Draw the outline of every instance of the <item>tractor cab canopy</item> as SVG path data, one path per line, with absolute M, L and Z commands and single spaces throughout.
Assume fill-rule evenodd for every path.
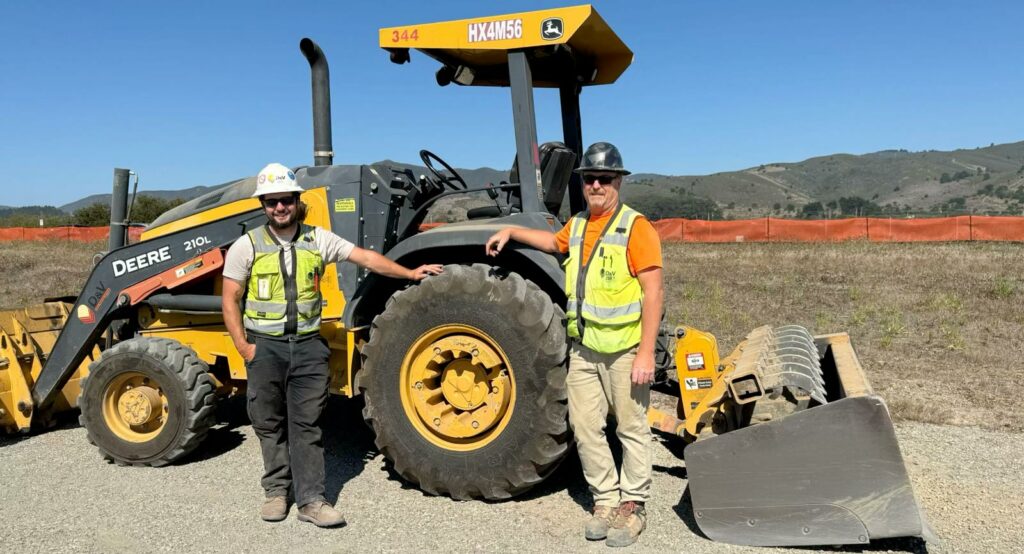
M 402 64 L 410 61 L 410 49 L 417 50 L 442 63 L 435 77 L 440 86 L 454 83 L 466 86 L 507 86 L 511 88 L 517 152 L 514 173 L 519 176 L 523 212 L 542 211 L 541 199 L 544 195 L 540 168 L 532 87 L 559 88 L 560 94 L 564 144 L 580 159 L 583 151 L 579 103 L 579 95 L 583 86 L 609 84 L 615 82 L 633 60 L 633 53 L 591 5 L 570 7 L 442 22 L 383 28 L 379 32 L 379 46 L 390 53 L 391 62 Z M 583 209 L 584 201 L 578 175 L 569 182 L 571 214 Z
M 391 53 L 396 62 L 407 61 L 409 48 L 418 50 L 440 62 L 443 66 L 438 72 L 438 82 L 443 84 L 453 83 L 470 86 L 510 86 L 508 52 L 527 49 L 533 78 L 533 87 L 559 88 L 568 81 L 585 86 L 613 83 L 632 62 L 633 54 L 591 5 L 579 6 L 454 21 L 386 28 L 379 30 L 379 45 Z

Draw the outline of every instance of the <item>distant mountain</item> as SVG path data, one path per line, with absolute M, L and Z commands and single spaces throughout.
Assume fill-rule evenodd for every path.
M 1021 213 L 1024 208 L 1024 142 L 949 151 L 919 151 L 891 150 L 862 155 L 839 154 L 817 157 L 794 163 L 770 163 L 742 170 L 709 175 L 669 176 L 654 174 L 636 174 L 629 177 L 628 181 L 650 185 L 652 193 L 670 196 L 684 191 L 710 198 L 723 209 L 727 217 L 746 217 L 786 212 L 788 206 L 797 211 L 804 205 L 819 202 L 826 205 L 842 198 L 859 197 L 875 204 L 910 212 Z
M 627 182 L 637 186 L 625 187 L 623 195 L 627 202 L 678 204 L 680 198 L 709 200 L 727 217 L 739 218 L 769 215 L 794 216 L 805 206 L 819 201 L 830 215 L 839 215 L 829 204 L 839 205 L 839 199 L 857 197 L 877 206 L 900 212 L 1024 213 L 1024 146 L 1022 142 L 951 151 L 922 151 L 890 150 L 861 155 L 837 154 L 812 158 L 799 162 L 775 162 L 741 170 L 704 175 L 675 176 L 650 173 L 637 173 L 628 177 Z M 457 169 L 471 186 L 508 180 L 508 171 L 485 168 Z M 192 199 L 222 185 L 175 190 L 144 190 L 139 193 L 166 199 Z M 109 203 L 110 194 L 96 194 L 59 207 L 66 212 L 97 202 Z M 449 200 L 444 204 L 459 209 L 487 204 L 489 200 L 482 196 Z M 428 173 L 424 167 L 385 160 L 376 163 L 414 168 L 416 175 Z M 709 216 L 717 210 L 708 209 Z
M 216 185 L 214 186 L 197 186 L 186 189 L 176 190 L 140 190 L 139 194 L 168 200 L 177 199 L 188 200 L 200 196 L 224 185 Z M 58 207 L 65 212 L 71 213 L 78 209 L 92 204 L 99 203 L 106 205 L 110 203 L 111 193 L 104 194 L 95 194 Z

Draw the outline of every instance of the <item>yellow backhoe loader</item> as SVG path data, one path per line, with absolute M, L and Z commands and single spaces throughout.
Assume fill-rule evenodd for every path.
M 403 477 L 429 493 L 462 498 L 502 499 L 521 493 L 548 476 L 568 452 L 572 436 L 567 425 L 565 299 L 560 259 L 516 244 L 496 258 L 484 257 L 484 242 L 501 225 L 555 230 L 565 196 L 572 214 L 585 207 L 579 180 L 572 172 L 583 145 L 578 98 L 586 87 L 613 83 L 631 63 L 634 54 L 590 5 L 531 12 L 381 29 L 378 41 L 394 63 L 408 62 L 413 49 L 439 62 L 438 85 L 504 87 L 511 91 L 516 157 L 507 182 L 471 184 L 436 154 L 421 150 L 422 166 L 398 164 L 332 165 L 328 64 L 320 48 L 308 38 L 299 43 L 312 73 L 315 165 L 295 169 L 308 209 L 307 223 L 324 227 L 410 267 L 425 262 L 445 263 L 445 272 L 414 285 L 330 265 L 323 277 L 323 335 L 332 347 L 330 393 L 365 397 L 364 417 L 376 433 L 376 444 Z M 212 424 L 216 401 L 245 390 L 246 369 L 224 328 L 219 310 L 224 249 L 246 232 L 265 223 L 251 177 L 234 181 L 165 213 L 149 226 L 138 243 L 128 245 L 124 233 L 129 171 L 115 170 L 110 251 L 101 256 L 79 296 L 0 314 L 0 426 L 9 433 L 45 429 L 59 412 L 77 408 L 89 439 L 104 458 L 125 465 L 164 465 L 183 458 L 201 442 Z M 714 540 L 755 545 L 844 544 L 898 536 L 931 536 L 912 492 L 884 401 L 872 392 L 845 333 L 815 337 L 800 327 L 757 328 L 730 354 L 720 358 L 713 336 L 682 326 L 659 337 L 658 380 L 675 385 L 681 399 L 677 413 L 651 412 L 651 425 L 688 442 L 685 455 L 696 522 Z M 558 88 L 564 140 L 537 146 L 533 87 Z M 440 199 L 473 193 L 488 200 L 467 212 L 467 220 L 422 231 L 421 223 Z

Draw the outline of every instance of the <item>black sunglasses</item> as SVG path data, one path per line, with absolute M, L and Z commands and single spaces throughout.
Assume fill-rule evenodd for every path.
M 582 177 L 584 184 L 591 184 L 597 182 L 603 185 L 608 185 L 612 183 L 617 176 L 611 175 L 606 175 L 584 174 Z
M 294 205 L 297 199 L 293 196 L 284 197 L 273 199 L 262 199 L 261 201 L 264 207 L 269 208 L 274 208 L 280 203 L 287 207 Z

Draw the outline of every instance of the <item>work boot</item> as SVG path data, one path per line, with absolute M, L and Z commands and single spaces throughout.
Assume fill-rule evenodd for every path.
M 301 521 L 305 521 L 310 522 L 319 527 L 333 527 L 342 525 L 346 523 L 345 519 L 342 513 L 330 504 L 322 500 L 317 500 L 303 506 L 299 509 L 298 518 Z
M 632 501 L 628 501 L 621 504 L 607 534 L 606 545 L 613 547 L 624 547 L 633 544 L 646 526 L 646 514 L 644 504 Z
M 608 506 L 595 505 L 591 516 L 585 524 L 585 538 L 588 540 L 602 540 L 606 538 L 610 526 L 616 514 L 616 508 Z
M 260 516 L 262 520 L 270 522 L 276 522 L 284 520 L 287 516 L 289 505 L 285 496 L 274 496 L 265 499 L 260 508 Z

